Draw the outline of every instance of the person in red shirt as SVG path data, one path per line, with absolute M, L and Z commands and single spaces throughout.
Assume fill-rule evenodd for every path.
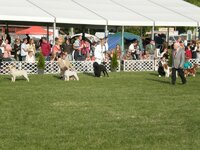
M 51 46 L 50 45 L 47 41 L 48 40 L 44 37 L 40 40 L 42 40 L 41 43 L 41 51 L 43 55 L 44 56 L 46 61 L 49 61 L 50 59 Z
M 189 43 L 185 48 L 185 57 L 188 59 L 192 59 L 192 52 L 191 51 Z

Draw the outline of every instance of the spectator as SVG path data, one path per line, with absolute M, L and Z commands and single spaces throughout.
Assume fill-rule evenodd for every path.
M 36 50 L 36 46 L 35 48 L 34 40 L 32 39 L 30 39 L 28 45 L 27 43 L 27 48 L 28 52 L 31 51 L 35 56 Z
M 128 50 L 125 55 L 124 55 L 122 59 L 125 60 L 133 60 L 131 53 L 133 51 L 129 50 Z
M 117 44 L 115 49 L 112 50 L 111 55 L 111 59 L 113 56 L 113 54 L 116 50 L 117 54 L 117 59 L 120 60 L 121 58 L 121 48 L 119 44 Z
M 35 63 L 35 57 L 33 49 L 29 49 L 28 54 L 26 57 L 26 60 L 24 60 L 28 63 L 33 63 L 31 64 Z
M 67 38 L 65 38 L 65 41 L 62 45 L 62 53 L 63 51 L 66 55 L 67 53 L 68 60 L 71 61 L 72 61 L 72 53 L 73 49 L 72 44 L 71 44 L 69 39 Z
M 9 43 L 9 41 L 7 38 L 4 45 L 3 43 L 4 49 L 3 60 L 6 61 L 11 61 L 12 60 L 11 57 L 11 53 L 12 49 Z
M 74 54 L 74 58 L 77 62 L 77 60 L 82 60 L 81 50 L 82 48 L 81 49 L 81 44 L 82 36 L 78 36 L 73 44 Z
M 190 59 L 186 58 L 186 62 L 184 64 L 184 68 L 182 69 L 187 69 L 192 68 L 192 63 L 188 60 Z
M 87 56 L 90 52 L 90 43 L 85 40 L 82 40 L 81 43 L 81 51 L 82 59 L 85 60 Z
M 29 43 L 30 38 L 29 34 L 26 34 L 26 38 L 28 43 Z
M 21 61 L 20 52 L 21 46 L 21 42 L 19 38 L 17 38 L 15 39 L 14 48 L 14 54 L 15 60 L 20 61 Z
M 23 42 L 21 46 L 21 60 L 24 61 L 25 61 L 26 57 L 28 53 L 27 44 L 27 39 L 25 38 L 24 37 Z
M 109 53 L 107 52 L 105 52 L 105 55 L 104 62 L 107 63 L 111 60 L 111 57 Z
M 192 42 L 190 48 L 192 52 L 192 58 L 195 59 L 197 58 L 197 54 L 196 49 L 197 51 L 196 41 L 192 40 Z
M 41 51 L 43 55 L 44 56 L 46 61 L 49 61 L 50 59 L 51 46 L 50 45 L 47 41 L 47 40 L 44 36 L 41 40 L 41 46 L 40 44 Z
M 169 55 L 168 53 L 168 49 L 166 47 L 161 54 L 161 58 L 164 57 L 164 59 L 168 59 Z
M 197 55 L 197 59 L 199 59 L 200 61 L 200 41 L 198 41 L 197 44 L 197 51 L 196 49 Z
M 131 50 L 131 54 L 134 60 L 135 60 L 139 59 L 139 55 L 140 51 L 139 50 L 138 41 L 137 40 L 133 40 L 132 44 L 129 46 L 129 50 Z
M 6 43 L 3 42 L 3 38 L 0 38 L 0 48 L 3 55 L 4 51 L 4 44 Z M 2 57 L 3 57 L 3 56 L 2 55 Z
M 185 57 L 188 59 L 192 59 L 192 53 L 190 48 L 190 44 L 188 42 L 188 44 L 185 48 Z
M 155 57 L 156 49 L 155 45 L 155 41 L 154 40 L 150 40 L 152 41 L 147 45 L 146 46 L 145 51 L 146 55 L 150 57 L 150 59 L 154 59 Z
M 61 51 L 61 47 L 60 46 L 62 42 L 61 43 L 61 38 L 55 38 L 55 44 L 52 48 L 52 54 L 51 61 L 59 60 L 58 59 L 59 56 L 60 58 Z

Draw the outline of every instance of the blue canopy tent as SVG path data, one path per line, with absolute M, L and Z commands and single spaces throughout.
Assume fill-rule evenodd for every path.
M 108 35 L 108 49 L 110 50 L 115 48 L 118 43 L 121 47 L 122 45 L 122 34 L 123 33 L 119 32 L 115 34 L 112 34 Z M 141 50 L 143 50 L 143 46 L 142 41 L 140 37 L 141 36 L 135 35 L 133 34 L 128 32 L 124 32 L 124 39 L 127 40 L 131 41 L 136 40 L 140 41 L 139 42 L 140 51 Z

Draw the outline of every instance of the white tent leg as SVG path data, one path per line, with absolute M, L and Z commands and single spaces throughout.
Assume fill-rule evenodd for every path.
M 106 24 L 105 29 L 105 37 L 109 36 L 108 35 L 108 24 Z
M 49 25 L 47 23 L 47 40 L 49 43 Z
M 124 26 L 122 26 L 122 33 L 121 42 L 122 42 L 121 49 L 123 53 L 124 51 Z
M 152 26 L 152 32 L 151 39 L 154 40 L 154 34 L 155 26 L 156 25 Z
M 199 27 L 197 25 L 195 35 L 195 39 L 198 40 L 198 29 Z
M 55 36 L 56 32 L 55 34 L 56 28 L 56 18 L 54 19 L 53 28 L 53 45 L 55 44 L 55 40 L 56 34 Z
M 169 45 L 169 28 L 168 26 L 167 33 L 167 45 Z

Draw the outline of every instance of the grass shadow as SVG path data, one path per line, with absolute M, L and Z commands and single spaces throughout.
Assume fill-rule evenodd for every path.
M 95 73 L 91 73 L 85 72 L 82 74 L 89 76 L 95 77 L 94 74 Z
M 154 81 L 152 82 L 157 82 L 167 84 L 171 84 L 170 81 L 165 81 L 161 80 L 161 77 L 159 81 L 159 79 L 154 79 L 148 78 L 145 80 Z
M 54 78 L 61 80 L 61 77 L 58 75 L 53 75 Z
M 157 76 L 158 78 L 158 73 L 156 71 L 155 73 L 151 72 L 152 73 L 148 73 L 153 76 Z

